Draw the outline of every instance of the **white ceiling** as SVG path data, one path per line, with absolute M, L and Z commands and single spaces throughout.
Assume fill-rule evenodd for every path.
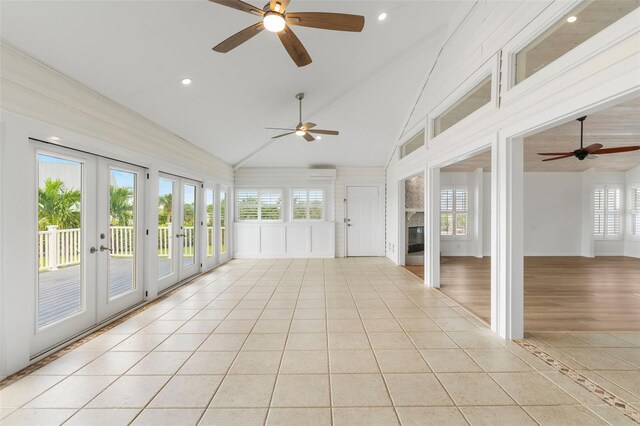
M 341 136 L 324 138 L 320 143 L 310 144 L 295 136 L 279 139 L 245 163 L 252 166 L 296 166 L 323 165 L 380 166 L 386 163 L 389 146 L 395 143 L 403 123 L 443 40 L 446 24 L 460 4 L 456 1 L 292 1 L 289 11 L 329 11 L 364 15 L 367 22 L 363 33 L 345 33 L 296 27 L 295 31 L 315 61 L 307 67 L 297 69 L 275 35 L 264 32 L 227 55 L 212 52 L 212 46 L 257 21 L 254 16 L 202 0 L 192 1 L 18 1 L 2 0 L 1 5 L 1 37 L 116 101 L 142 114 L 234 165 L 264 147 L 276 133 L 263 127 L 288 127 L 297 125 L 297 92 L 306 92 L 304 120 L 317 122 L 320 128 L 341 130 Z M 382 10 L 388 12 L 390 18 L 380 23 L 376 18 Z M 190 87 L 183 87 L 180 82 L 185 76 L 194 80 Z

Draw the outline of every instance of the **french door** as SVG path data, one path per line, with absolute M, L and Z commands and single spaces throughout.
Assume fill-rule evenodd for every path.
M 143 207 L 145 170 L 139 167 L 72 150 L 35 142 L 36 182 L 35 200 L 38 209 L 36 242 L 37 250 L 37 279 L 35 289 L 35 325 L 31 348 L 32 355 L 38 354 L 82 332 L 143 301 L 143 245 L 144 214 Z
M 158 292 L 162 291 L 198 273 L 201 267 L 200 261 L 202 248 L 200 247 L 201 213 L 198 208 L 200 195 L 201 183 L 188 179 L 165 174 L 161 174 L 159 180 L 158 207 L 158 250 L 157 254 L 158 276 Z

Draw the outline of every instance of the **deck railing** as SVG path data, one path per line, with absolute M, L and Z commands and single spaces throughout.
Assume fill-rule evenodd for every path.
M 67 229 L 61 230 L 56 226 L 48 226 L 46 231 L 38 231 L 38 266 L 40 270 L 56 270 L 60 267 L 74 265 L 80 263 L 81 241 L 81 229 Z M 110 241 L 111 255 L 118 257 L 132 257 L 134 253 L 134 228 L 125 226 L 110 226 Z M 174 239 L 172 223 L 158 228 L 158 257 L 171 258 L 172 248 L 172 243 Z M 183 256 L 193 257 L 195 242 L 194 227 L 184 227 L 183 250 Z M 214 227 L 207 227 L 207 254 L 213 257 Z M 225 229 L 221 228 L 222 245 L 225 246 Z

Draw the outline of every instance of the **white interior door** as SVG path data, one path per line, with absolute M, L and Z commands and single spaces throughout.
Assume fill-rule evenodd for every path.
M 143 301 L 144 297 L 143 273 L 144 225 L 144 183 L 145 169 L 106 159 L 99 159 L 98 195 L 98 251 L 97 255 L 98 285 L 98 320 L 102 321 Z
M 161 174 L 159 179 L 158 206 L 158 249 L 157 254 L 158 276 L 158 291 L 162 291 L 186 279 L 200 271 L 200 258 L 202 247 L 198 246 L 200 242 L 200 213 L 198 208 L 200 204 L 199 198 L 199 190 L 202 185 L 198 182 L 170 175 Z
M 349 186 L 347 189 L 347 256 L 379 256 L 384 255 L 384 242 L 382 236 L 381 216 L 379 204 L 380 200 L 379 188 L 376 186 L 371 187 L 363 186 Z

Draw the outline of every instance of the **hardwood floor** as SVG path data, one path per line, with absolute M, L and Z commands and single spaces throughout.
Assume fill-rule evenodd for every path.
M 593 259 L 578 257 L 526 257 L 525 262 L 525 331 L 627 331 L 640 330 L 640 259 L 620 257 L 600 257 Z M 489 322 L 490 312 L 490 258 L 443 257 L 441 267 L 441 291 L 484 320 Z M 423 274 L 423 266 L 408 266 L 409 270 Z

